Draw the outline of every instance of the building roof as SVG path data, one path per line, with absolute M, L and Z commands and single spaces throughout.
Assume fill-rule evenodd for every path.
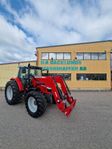
M 66 46 L 75 45 L 88 44 L 100 43 L 107 42 L 112 42 L 112 40 L 105 40 L 101 41 L 98 41 L 88 42 L 74 43 L 68 44 L 58 45 L 44 46 L 36 47 L 36 49 L 41 48 L 55 47 Z
M 22 61 L 14 62 L 4 63 L 0 63 L 0 65 L 4 65 L 13 64 L 25 63 L 32 62 L 36 62 L 36 60 L 33 60 L 29 61 Z

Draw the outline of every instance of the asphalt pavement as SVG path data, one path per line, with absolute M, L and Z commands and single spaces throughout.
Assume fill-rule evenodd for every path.
M 70 117 L 68 118 L 62 113 L 57 109 L 56 105 L 49 105 L 45 113 L 41 118 L 35 119 L 29 116 L 25 108 L 24 102 L 14 106 L 9 106 L 5 101 L 4 96 L 4 92 L 0 90 L 0 149 L 112 149 L 112 92 L 72 92 L 73 97 L 78 99 L 76 106 L 73 111 Z

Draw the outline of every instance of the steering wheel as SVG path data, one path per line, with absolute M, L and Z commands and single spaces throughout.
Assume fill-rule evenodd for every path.
M 34 75 L 30 74 L 29 74 L 31 78 L 35 79 L 37 81 Z

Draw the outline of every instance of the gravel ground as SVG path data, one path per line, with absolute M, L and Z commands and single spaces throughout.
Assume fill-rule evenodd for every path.
M 67 118 L 57 109 L 55 105 L 49 105 L 46 112 L 41 118 L 35 119 L 30 117 L 27 113 L 24 104 L 24 102 L 20 104 L 14 106 L 10 106 L 5 103 L 4 96 L 3 92 L 0 92 L 0 149 L 112 149 L 112 92 L 72 92 L 73 96 L 78 99 L 76 107 L 69 118 Z

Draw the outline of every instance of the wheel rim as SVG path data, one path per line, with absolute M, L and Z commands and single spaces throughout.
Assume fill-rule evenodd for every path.
M 28 106 L 30 111 L 34 113 L 37 111 L 38 108 L 38 104 L 37 106 L 36 101 L 34 97 L 29 97 L 28 100 Z
M 8 86 L 6 92 L 7 98 L 10 102 L 12 100 L 13 96 L 13 91 L 11 86 Z

